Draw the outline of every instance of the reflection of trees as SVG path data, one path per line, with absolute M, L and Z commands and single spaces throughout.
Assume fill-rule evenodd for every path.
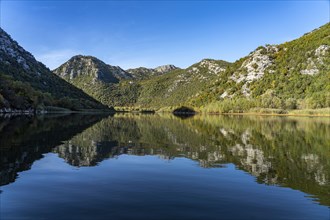
M 158 116 L 148 115 L 115 115 L 115 117 L 104 119 L 54 150 L 69 163 L 78 166 L 92 166 L 106 158 L 114 157 L 121 154 L 148 155 L 158 155 L 163 158 L 169 159 L 183 156 L 198 161 L 202 167 L 216 167 L 224 163 L 234 163 L 238 168 L 246 171 L 255 176 L 257 181 L 261 183 L 284 185 L 307 192 L 318 195 L 328 202 L 326 196 L 329 190 L 329 164 L 327 160 L 329 153 L 328 141 L 329 122 L 306 118 L 298 118 L 258 117 L 196 116 L 186 120 L 181 120 L 169 115 Z
M 172 159 L 176 157 L 186 157 L 198 161 L 202 167 L 218 167 L 225 163 L 233 163 L 239 168 L 253 175 L 259 183 L 274 184 L 286 186 L 312 194 L 317 195 L 321 203 L 329 205 L 329 175 L 330 165 L 327 159 L 330 155 L 329 145 L 330 121 L 319 118 L 252 117 L 244 116 L 197 116 L 183 120 L 170 115 L 148 115 L 118 114 L 113 117 L 105 118 L 81 132 L 75 132 L 63 142 L 52 145 L 57 147 L 47 149 L 57 153 L 69 163 L 75 166 L 93 166 L 105 159 L 115 157 L 121 154 L 146 155 L 157 155 L 165 159 Z M 54 133 L 55 126 L 44 131 Z
M 329 119 L 321 118 L 317 119 L 313 118 L 289 118 L 267 117 L 227 117 L 221 116 L 216 119 L 211 116 L 198 116 L 193 119 L 185 122 L 190 127 L 194 130 L 196 135 L 199 134 L 201 140 L 207 140 L 203 143 L 199 143 L 199 146 L 207 146 L 207 150 L 209 154 L 217 151 L 214 147 L 219 146 L 219 155 L 222 155 L 220 162 L 233 163 L 239 168 L 249 172 L 256 177 L 258 182 L 269 184 L 279 184 L 320 196 L 321 203 L 330 204 L 329 197 L 329 175 L 330 165 L 328 160 L 330 151 L 329 146 L 330 138 L 328 135 L 330 132 L 330 123 Z M 214 164 L 213 158 L 209 156 L 201 159 L 206 163 L 210 161 Z M 203 151 L 198 149 L 198 145 L 195 145 L 194 152 L 195 155 Z M 193 146 L 192 141 L 190 146 Z
M 100 120 L 104 116 L 84 116 L 82 121 L 82 115 L 69 115 L 65 116 L 61 116 L 41 117 L 35 118 L 27 116 L 21 116 L 13 118 L 0 118 L 0 185 L 4 185 L 14 181 L 18 172 L 30 169 L 30 168 L 34 161 L 42 158 L 42 154 L 50 152 L 54 147 L 62 143 L 63 140 L 69 139 L 79 132 L 81 132 L 88 127 Z

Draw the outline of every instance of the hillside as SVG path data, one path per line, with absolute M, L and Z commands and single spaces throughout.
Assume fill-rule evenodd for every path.
M 108 65 L 94 57 L 86 56 L 75 56 L 55 70 L 53 72 L 72 84 L 106 105 L 115 106 L 137 107 L 138 106 L 145 108 L 158 108 L 166 106 L 178 105 L 185 102 L 189 98 L 191 94 L 196 94 L 207 85 L 210 80 L 215 80 L 230 64 L 229 62 L 206 59 L 186 69 L 180 69 L 172 65 L 166 65 L 158 67 L 154 69 L 150 69 L 142 67 L 134 69 L 130 69 L 125 71 L 119 68 L 122 77 L 118 77 L 119 74 L 114 74 L 112 66 Z
M 0 109 L 6 112 L 11 111 L 10 109 L 34 111 L 36 109 L 43 109 L 47 106 L 53 106 L 66 108 L 74 110 L 85 109 L 104 109 L 106 107 L 80 90 L 55 75 L 46 67 L 35 59 L 32 54 L 26 51 L 3 30 L 0 27 Z
M 172 106 L 183 105 L 187 99 L 192 98 L 202 90 L 206 88 L 209 82 L 213 81 L 220 77 L 231 64 L 226 61 L 206 59 L 185 69 L 175 70 L 167 74 L 151 78 L 151 79 L 139 82 L 140 88 L 140 93 L 136 105 L 138 106 L 150 108 L 158 108 Z
M 204 60 L 184 70 L 174 71 L 164 75 L 140 82 L 141 90 L 136 106 L 159 109 L 183 105 L 190 106 L 199 111 L 214 112 L 242 112 L 254 108 L 290 109 L 325 108 L 330 106 L 330 23 L 329 23 L 295 40 L 278 45 L 268 45 L 259 47 L 248 55 L 231 64 L 222 61 Z
M 117 67 L 116 71 L 108 69 L 110 66 L 99 61 L 91 66 L 97 66 L 102 63 L 95 71 L 86 67 L 86 62 L 80 59 L 79 62 L 72 62 L 73 58 L 54 71 L 57 74 L 103 103 L 109 105 L 139 109 L 169 109 L 184 105 L 192 107 L 198 111 L 215 112 L 243 112 L 253 108 L 290 109 L 325 108 L 330 106 L 330 23 L 327 24 L 295 40 L 278 45 L 268 45 L 258 47 L 248 55 L 232 63 L 220 60 L 205 59 L 185 69 L 179 69 L 174 66 L 167 65 L 157 69 L 140 68 L 124 70 Z M 95 62 L 96 57 L 87 62 Z M 115 74 L 119 69 L 121 74 Z
M 291 109 L 322 108 L 330 106 L 330 23 L 329 23 L 295 40 L 278 45 L 268 45 L 259 47 L 247 56 L 237 61 L 229 68 L 225 72 L 222 76 L 212 83 L 197 96 L 189 100 L 189 104 L 196 107 L 207 106 L 207 111 L 223 111 L 234 110 L 239 111 L 254 107 Z

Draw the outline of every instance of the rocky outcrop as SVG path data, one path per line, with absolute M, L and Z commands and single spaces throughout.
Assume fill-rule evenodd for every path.
M 239 71 L 243 71 L 243 73 L 239 72 L 234 74 L 231 78 L 233 80 L 237 83 L 239 83 L 243 81 L 246 82 L 252 82 L 252 81 L 260 79 L 265 73 L 269 66 L 270 67 L 273 63 L 273 61 L 270 55 L 278 52 L 278 48 L 275 46 L 265 46 L 267 47 L 262 47 L 258 49 L 251 53 L 243 63 L 239 69 Z
M 301 74 L 311 75 L 315 75 L 319 73 L 319 66 L 321 66 L 324 64 L 323 61 L 325 58 L 325 57 L 329 55 L 330 51 L 330 46 L 326 45 L 320 45 L 315 51 L 311 51 L 311 54 L 315 55 L 314 56 L 307 59 L 307 68 L 303 70 L 300 71 Z
M 0 28 L 0 62 L 2 62 L 6 65 L 15 65 L 14 61 L 15 62 L 16 62 L 22 66 L 24 70 L 30 70 L 30 66 L 28 62 L 34 61 L 34 57 L 29 53 L 25 51 L 22 47 L 20 47 L 16 41 L 12 40 L 10 36 L 4 31 Z
M 173 65 L 161 65 L 163 66 L 156 67 L 154 70 L 159 73 L 162 74 L 164 74 L 174 70 L 179 69 L 179 68 Z
M 129 73 L 136 79 L 146 79 L 151 77 L 156 76 L 162 75 L 170 72 L 174 70 L 181 69 L 173 65 L 163 65 L 155 68 L 148 68 L 142 67 L 136 68 L 128 69 L 125 71 Z
M 267 71 L 271 73 L 274 72 L 270 68 L 274 63 L 272 56 L 279 51 L 278 46 L 268 45 L 267 46 L 258 48 L 254 51 L 250 53 L 242 64 L 238 69 L 229 79 L 230 79 L 238 83 L 244 82 L 241 88 L 241 92 L 245 97 L 249 97 L 251 94 L 248 84 L 253 81 L 261 79 Z M 224 98 L 228 96 L 227 91 L 219 97 Z
M 137 68 L 127 69 L 126 71 L 132 75 L 134 79 L 146 79 L 156 75 L 158 75 L 156 71 L 153 69 L 143 67 L 139 67 Z
M 203 59 L 203 60 L 187 69 L 189 73 L 197 74 L 200 74 L 201 72 L 205 72 L 205 71 L 210 74 L 218 75 L 226 70 L 227 66 L 231 63 L 225 61 L 219 60 L 207 59 Z

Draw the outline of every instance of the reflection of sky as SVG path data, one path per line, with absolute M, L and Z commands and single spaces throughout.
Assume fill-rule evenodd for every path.
M 179 219 L 216 219 L 223 218 L 244 219 L 248 217 L 255 219 L 279 219 L 326 219 L 328 215 L 328 208 L 314 203 L 303 193 L 291 189 L 265 185 L 256 183 L 253 177 L 246 173 L 236 169 L 234 165 L 230 164 L 221 169 L 216 168 L 206 169 L 199 167 L 196 162 L 185 158 L 177 158 L 169 162 L 161 159 L 156 156 L 143 156 L 122 155 L 115 159 L 108 159 L 93 167 L 74 168 L 67 164 L 55 154 L 49 153 L 42 159 L 35 162 L 31 170 L 20 173 L 16 182 L 3 187 L 3 192 L 1 196 L 1 216 L 5 219 L 25 217 L 32 219 L 64 219 L 120 219 L 172 219 L 180 217 Z
M 186 67 L 204 58 L 212 58 L 233 61 L 246 55 L 260 45 L 280 43 L 294 39 L 324 24 L 329 21 L 329 1 L 184 1 L 180 2 L 170 1 L 67 1 L 1 1 L 1 26 L 26 49 L 52 69 L 58 66 L 75 54 L 93 55 L 110 64 L 129 68 L 141 66 L 152 67 L 170 63 L 182 67 Z

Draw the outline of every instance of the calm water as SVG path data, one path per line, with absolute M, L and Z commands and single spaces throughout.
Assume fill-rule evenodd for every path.
M 182 119 L 169 115 L 147 115 L 117 114 L 112 116 L 102 115 L 77 115 L 42 117 L 38 118 L 22 117 L 0 118 L 0 180 L 1 188 L 0 219 L 152 219 L 306 219 L 310 220 L 329 219 L 330 195 L 330 118 L 308 118 L 220 116 L 198 116 Z

